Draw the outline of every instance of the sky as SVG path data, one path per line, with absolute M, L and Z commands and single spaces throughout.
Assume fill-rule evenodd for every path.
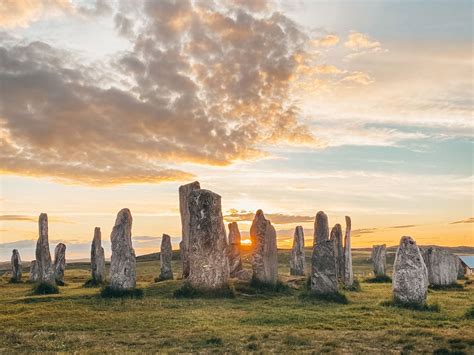
M 109 236 L 118 211 L 127 206 L 133 215 L 133 245 L 138 255 L 158 251 L 163 232 L 171 235 L 174 249 L 179 245 L 181 230 L 178 201 L 178 186 L 198 179 L 203 187 L 221 195 L 224 222 L 237 221 L 245 240 L 255 211 L 261 208 L 278 230 L 278 247 L 291 248 L 294 227 L 303 225 L 307 244 L 311 241 L 315 213 L 323 209 L 329 216 L 329 224 L 344 223 L 344 215 L 352 218 L 354 248 L 378 244 L 397 245 L 402 235 L 411 235 L 420 245 L 474 246 L 473 101 L 472 1 L 365 1 L 167 0 L 138 2 L 127 0 L 9 0 L 0 2 L 0 260 L 9 260 L 12 248 L 18 248 L 24 260 L 32 260 L 38 232 L 37 221 L 40 212 L 48 212 L 50 247 L 64 241 L 69 259 L 88 258 L 95 225 L 101 227 L 106 257 L 110 256 Z

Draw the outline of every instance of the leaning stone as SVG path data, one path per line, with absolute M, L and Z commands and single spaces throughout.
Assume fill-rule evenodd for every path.
M 33 260 L 30 265 L 29 278 L 29 282 L 38 282 L 39 278 L 37 264 L 36 260 Z
M 375 276 L 384 276 L 386 273 L 385 268 L 386 270 L 386 245 L 384 244 L 382 245 L 374 245 L 372 249 L 372 256 L 371 256 L 373 264 L 373 268 Z
M 111 235 L 111 243 L 112 251 L 109 276 L 110 280 L 110 288 L 118 290 L 130 289 L 136 287 L 136 259 L 134 250 L 132 244 L 131 235 L 132 221 L 132 217 L 129 209 L 125 208 L 118 213 Z
M 329 231 L 328 218 L 326 214 L 322 211 L 319 211 L 316 215 L 315 219 L 314 228 L 314 235 L 313 246 L 317 244 L 320 241 L 325 241 L 329 239 Z
M 39 217 L 39 237 L 36 246 L 36 266 L 38 274 L 38 282 L 54 283 L 54 273 L 52 265 L 50 251 L 49 247 L 48 232 L 48 218 L 46 213 L 41 213 Z
M 458 274 L 458 267 L 456 257 L 450 252 L 444 249 L 436 247 L 430 247 L 423 250 L 422 256 L 428 271 L 428 279 L 430 285 L 439 286 L 444 286 L 456 283 Z
M 93 240 L 91 246 L 91 272 L 92 280 L 99 284 L 105 282 L 105 258 L 104 249 L 101 245 L 101 231 L 99 227 L 95 227 Z
M 326 241 L 319 240 L 313 248 L 312 259 L 311 290 L 318 294 L 326 294 L 338 292 L 338 284 L 337 265 L 335 251 L 336 248 L 334 240 L 324 240 Z
M 240 252 L 241 235 L 238 226 L 237 222 L 233 222 L 228 224 L 229 234 L 228 238 L 229 242 L 229 261 L 230 277 L 238 277 L 238 275 L 242 269 L 242 262 Z
M 274 285 L 278 282 L 277 242 L 276 244 L 276 232 L 270 221 L 265 219 L 264 215 L 262 210 L 258 210 L 254 218 L 250 231 L 250 235 L 252 243 L 252 261 L 253 279 L 259 282 Z
M 352 286 L 354 281 L 352 262 L 351 243 L 351 220 L 349 216 L 345 216 L 346 226 L 344 246 L 344 261 L 345 265 L 344 270 L 344 285 L 347 287 Z
M 17 282 L 15 283 L 21 282 L 22 276 L 22 265 L 20 255 L 18 250 L 17 249 L 13 249 L 11 260 L 12 275 L 11 280 L 13 282 Z
M 55 282 L 59 285 L 64 285 L 64 273 L 66 265 L 66 260 L 65 255 L 66 249 L 66 245 L 62 243 L 60 243 L 56 246 L 55 250 L 54 267 L 54 274 Z
M 331 231 L 330 239 L 334 241 L 335 245 L 335 252 L 337 271 L 339 281 L 343 283 L 344 277 L 344 267 L 345 269 L 344 254 L 342 236 L 342 228 L 340 224 L 336 224 Z
M 160 254 L 160 263 L 161 265 L 160 270 L 160 274 L 158 278 L 159 281 L 172 280 L 173 276 L 171 263 L 172 259 L 172 246 L 170 236 L 166 234 L 163 234 L 161 243 Z
M 456 257 L 457 271 L 457 279 L 460 280 L 464 279 L 465 277 L 465 270 L 461 260 L 458 256 L 454 256 Z
M 295 229 L 290 259 L 290 275 L 299 276 L 305 276 L 305 265 L 304 242 L 304 232 L 302 226 L 297 226 Z
M 189 252 L 190 215 L 189 214 L 189 195 L 192 191 L 200 189 L 200 185 L 198 181 L 193 182 L 179 187 L 179 204 L 181 220 L 182 232 L 182 241 L 180 244 L 180 251 L 182 262 L 182 274 L 183 278 L 188 278 L 190 270 L 189 267 L 190 267 L 188 258 Z
M 428 272 L 421 253 L 414 240 L 408 236 L 402 237 L 396 253 L 393 269 L 392 285 L 394 298 L 394 301 L 409 304 L 424 305 L 426 301 L 428 284 Z
M 228 248 L 224 223 L 221 208 L 221 196 L 208 190 L 198 189 L 200 190 L 194 190 L 189 194 L 188 199 L 190 225 L 189 236 L 189 275 L 187 279 L 188 285 L 195 289 L 210 290 L 215 290 L 223 288 L 227 286 L 229 275 L 229 271 Z

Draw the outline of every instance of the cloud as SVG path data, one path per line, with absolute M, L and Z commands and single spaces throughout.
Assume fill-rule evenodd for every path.
M 339 43 L 340 39 L 336 34 L 328 34 L 323 37 L 318 38 L 311 41 L 312 45 L 316 47 L 330 47 L 334 46 Z
M 314 222 L 314 216 L 306 216 L 292 215 L 276 213 L 265 213 L 265 217 L 273 223 L 276 224 L 304 223 L 307 222 Z M 225 216 L 224 214 L 224 219 L 229 222 L 248 221 L 253 221 L 255 214 L 254 212 L 246 211 L 238 211 L 232 208 Z
M 0 221 L 11 221 L 22 222 L 22 221 L 38 223 L 38 217 L 36 217 L 28 215 L 0 215 Z M 75 223 L 66 219 L 55 217 L 49 217 L 48 220 L 49 222 L 58 223 Z
M 372 53 L 376 53 L 387 52 L 382 47 L 380 42 L 369 37 L 370 35 L 358 32 L 352 31 L 348 34 L 348 38 L 344 45 L 347 49 L 351 50 L 353 52 L 346 56 L 344 60 L 348 61 L 355 58 L 365 54 Z
M 394 226 L 388 228 L 397 229 L 412 228 L 417 226 L 418 225 L 413 225 L 414 224 L 410 225 L 406 225 Z
M 470 223 L 474 223 L 474 217 L 472 217 L 462 220 L 452 222 L 449 224 L 461 224 Z

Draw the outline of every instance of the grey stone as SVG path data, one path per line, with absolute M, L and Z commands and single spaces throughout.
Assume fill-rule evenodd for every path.
M 186 281 L 193 288 L 208 290 L 214 290 L 228 286 L 227 285 L 229 274 L 228 246 L 221 208 L 221 196 L 208 190 L 200 189 L 191 191 L 188 197 L 190 223 L 189 238 L 189 275 Z
M 196 181 L 179 187 L 179 204 L 181 220 L 182 232 L 182 246 L 180 242 L 180 250 L 182 262 L 182 274 L 183 278 L 187 278 L 189 276 L 190 268 L 188 257 L 189 253 L 189 237 L 190 229 L 189 200 L 189 196 L 192 191 L 200 189 L 200 183 Z
M 465 278 L 465 270 L 461 260 L 458 256 L 456 256 L 457 272 L 457 279 L 459 279 L 460 280 Z
M 29 278 L 29 282 L 38 282 L 39 278 L 37 264 L 36 260 L 33 260 L 30 265 Z
M 375 276 L 384 276 L 386 273 L 386 245 L 384 244 L 382 245 L 374 245 L 372 249 L 372 253 L 371 257 L 373 264 L 373 268 Z
M 260 282 L 273 285 L 277 284 L 278 278 L 278 270 L 277 251 L 276 232 L 270 221 L 265 219 L 264 215 L 262 210 L 258 210 L 251 225 L 250 234 L 252 245 L 252 261 L 253 279 Z
M 326 214 L 322 211 L 319 211 L 316 215 L 315 219 L 314 228 L 314 235 L 313 246 L 317 244 L 318 241 L 325 241 L 329 239 L 329 229 L 328 218 Z
M 344 286 L 352 286 L 354 282 L 354 279 L 352 263 L 351 242 L 351 219 L 349 216 L 345 216 L 346 226 L 345 234 L 344 249 L 344 261 L 345 265 L 344 270 Z
M 415 240 L 408 236 L 402 237 L 396 253 L 393 269 L 392 284 L 394 300 L 398 302 L 422 305 L 426 302 L 428 283 L 428 272 L 422 256 L 419 249 L 416 244 Z
M 311 289 L 314 293 L 323 294 L 334 293 L 338 291 L 338 285 L 337 264 L 335 252 L 336 247 L 334 240 L 319 240 L 313 248 L 312 260 Z
M 304 232 L 302 226 L 297 226 L 295 229 L 290 259 L 290 275 L 299 276 L 305 276 L 305 264 L 304 241 Z
M 163 234 L 161 243 L 160 252 L 160 274 L 158 279 L 161 281 L 168 280 L 173 280 L 172 264 L 171 266 L 172 256 L 172 246 L 170 236 L 166 234 Z
M 56 246 L 54 256 L 55 254 L 54 261 L 54 276 L 55 282 L 59 285 L 64 285 L 64 275 L 66 264 L 66 259 L 65 255 L 66 249 L 66 245 L 62 243 L 60 243 Z
M 11 280 L 14 282 L 21 282 L 22 276 L 22 264 L 19 252 L 17 249 L 13 249 L 12 254 L 11 261 L 12 275 Z
M 422 255 L 428 271 L 428 279 L 430 285 L 443 286 L 454 284 L 457 280 L 458 272 L 457 257 L 447 250 L 437 247 L 431 247 L 427 248 L 422 248 Z
M 51 257 L 50 253 L 48 235 L 48 218 L 46 213 L 41 213 L 39 217 L 39 237 L 36 246 L 36 266 L 38 274 L 38 282 L 54 283 L 54 273 L 52 265 Z
M 240 252 L 241 235 L 238 226 L 237 222 L 233 222 L 228 224 L 229 234 L 228 238 L 229 242 L 229 261 L 230 277 L 238 277 L 238 276 L 242 269 L 242 262 Z
M 92 279 L 98 283 L 102 283 L 105 282 L 105 258 L 104 249 L 101 245 L 101 231 L 99 227 L 95 227 L 93 240 L 91 246 L 91 273 Z
M 344 272 L 345 274 L 344 267 L 345 269 L 344 254 L 342 235 L 342 228 L 340 224 L 336 224 L 331 230 L 330 239 L 334 241 L 335 247 L 335 253 L 337 270 L 338 280 L 343 283 L 344 277 Z
M 111 235 L 111 245 L 112 251 L 110 269 L 109 275 L 111 288 L 119 290 L 135 288 L 136 286 L 136 259 L 134 250 L 132 244 L 131 235 L 132 221 L 132 217 L 129 209 L 125 208 L 118 213 Z

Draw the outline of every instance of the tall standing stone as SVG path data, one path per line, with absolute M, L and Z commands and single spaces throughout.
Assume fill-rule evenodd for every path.
M 334 240 L 319 240 L 313 248 L 312 259 L 311 290 L 316 293 L 323 294 L 334 293 L 338 291 L 337 262 L 335 251 L 336 248 Z
M 345 265 L 344 270 L 344 285 L 348 287 L 353 285 L 354 280 L 352 264 L 351 241 L 351 219 L 349 216 L 345 216 L 346 225 L 344 245 L 344 261 Z
M 428 271 L 416 242 L 409 236 L 402 237 L 396 253 L 393 269 L 392 284 L 394 299 L 397 302 L 421 305 L 425 304 L 427 295 L 428 281 Z
M 48 232 L 48 218 L 46 213 L 41 213 L 39 217 L 39 237 L 36 246 L 36 266 L 38 274 L 38 282 L 54 283 L 54 274 L 52 266 L 50 251 L 49 247 Z
M 182 262 L 182 274 L 183 278 L 187 278 L 189 276 L 190 268 L 188 257 L 189 253 L 189 241 L 190 225 L 189 202 L 189 196 L 192 191 L 200 189 L 200 183 L 196 181 L 179 187 L 179 204 L 181 220 L 182 230 L 182 241 L 180 244 L 180 251 Z
M 18 250 L 17 249 L 13 249 L 11 260 L 12 275 L 11 280 L 12 282 L 16 283 L 21 282 L 22 276 L 22 265 L 20 255 Z
M 132 221 L 132 217 L 129 209 L 125 208 L 118 213 L 111 235 L 111 243 L 112 251 L 110 269 L 109 275 L 111 288 L 119 290 L 134 288 L 136 287 L 136 259 L 134 250 L 132 244 L 131 235 Z
M 373 264 L 373 268 L 375 276 L 384 276 L 386 273 L 386 245 L 384 244 L 382 245 L 374 245 L 372 249 L 372 256 L 371 256 Z
M 326 214 L 322 211 L 319 211 L 316 215 L 315 219 L 314 228 L 314 235 L 313 246 L 317 244 L 318 240 L 325 241 L 329 239 L 329 229 L 328 218 Z
M 305 276 L 305 265 L 304 242 L 304 232 L 302 226 L 297 226 L 295 229 L 292 248 L 290 259 L 290 275 L 301 276 Z
M 29 273 L 29 282 L 38 282 L 39 278 L 37 264 L 36 260 L 32 260 L 34 261 L 31 261 Z
M 55 250 L 54 265 L 54 276 L 55 282 L 59 285 L 64 285 L 64 273 L 66 265 L 66 259 L 65 255 L 66 249 L 66 245 L 62 243 L 60 243 L 56 246 Z
M 208 290 L 216 290 L 227 286 L 229 275 L 229 271 L 228 248 L 224 223 L 221 208 L 221 196 L 208 190 L 201 189 L 193 190 L 188 196 L 189 220 L 189 275 L 186 282 L 193 288 Z
M 428 279 L 430 285 L 439 286 L 447 286 L 456 283 L 458 274 L 457 257 L 447 250 L 437 247 L 430 247 L 423 250 L 422 253 L 423 258 L 428 271 Z
M 105 282 L 105 258 L 104 249 L 101 244 L 101 231 L 99 227 L 95 227 L 93 240 L 91 246 L 91 273 L 92 279 L 97 283 L 101 283 Z
M 228 238 L 229 242 L 229 261 L 230 277 L 237 277 L 242 270 L 242 262 L 240 252 L 241 235 L 238 226 L 237 222 L 233 222 L 228 224 L 229 234 Z
M 160 270 L 160 274 L 158 278 L 159 281 L 172 280 L 173 276 L 171 263 L 172 259 L 172 246 L 170 236 L 166 234 L 163 234 L 161 243 L 160 252 L 160 263 L 161 265 Z
M 344 272 L 345 274 L 344 267 L 345 269 L 344 255 L 342 235 L 342 228 L 340 224 L 336 224 L 331 230 L 330 239 L 334 241 L 335 245 L 335 252 L 337 271 L 338 278 L 341 283 L 344 279 Z
M 252 278 L 256 281 L 268 284 L 275 285 L 278 280 L 278 270 L 277 251 L 276 232 L 270 221 L 266 220 L 262 210 L 258 210 L 251 225 L 250 234 L 252 245 L 252 269 L 253 273 Z
M 457 272 L 457 279 L 460 280 L 464 279 L 465 277 L 465 270 L 461 260 L 458 256 L 456 256 Z

